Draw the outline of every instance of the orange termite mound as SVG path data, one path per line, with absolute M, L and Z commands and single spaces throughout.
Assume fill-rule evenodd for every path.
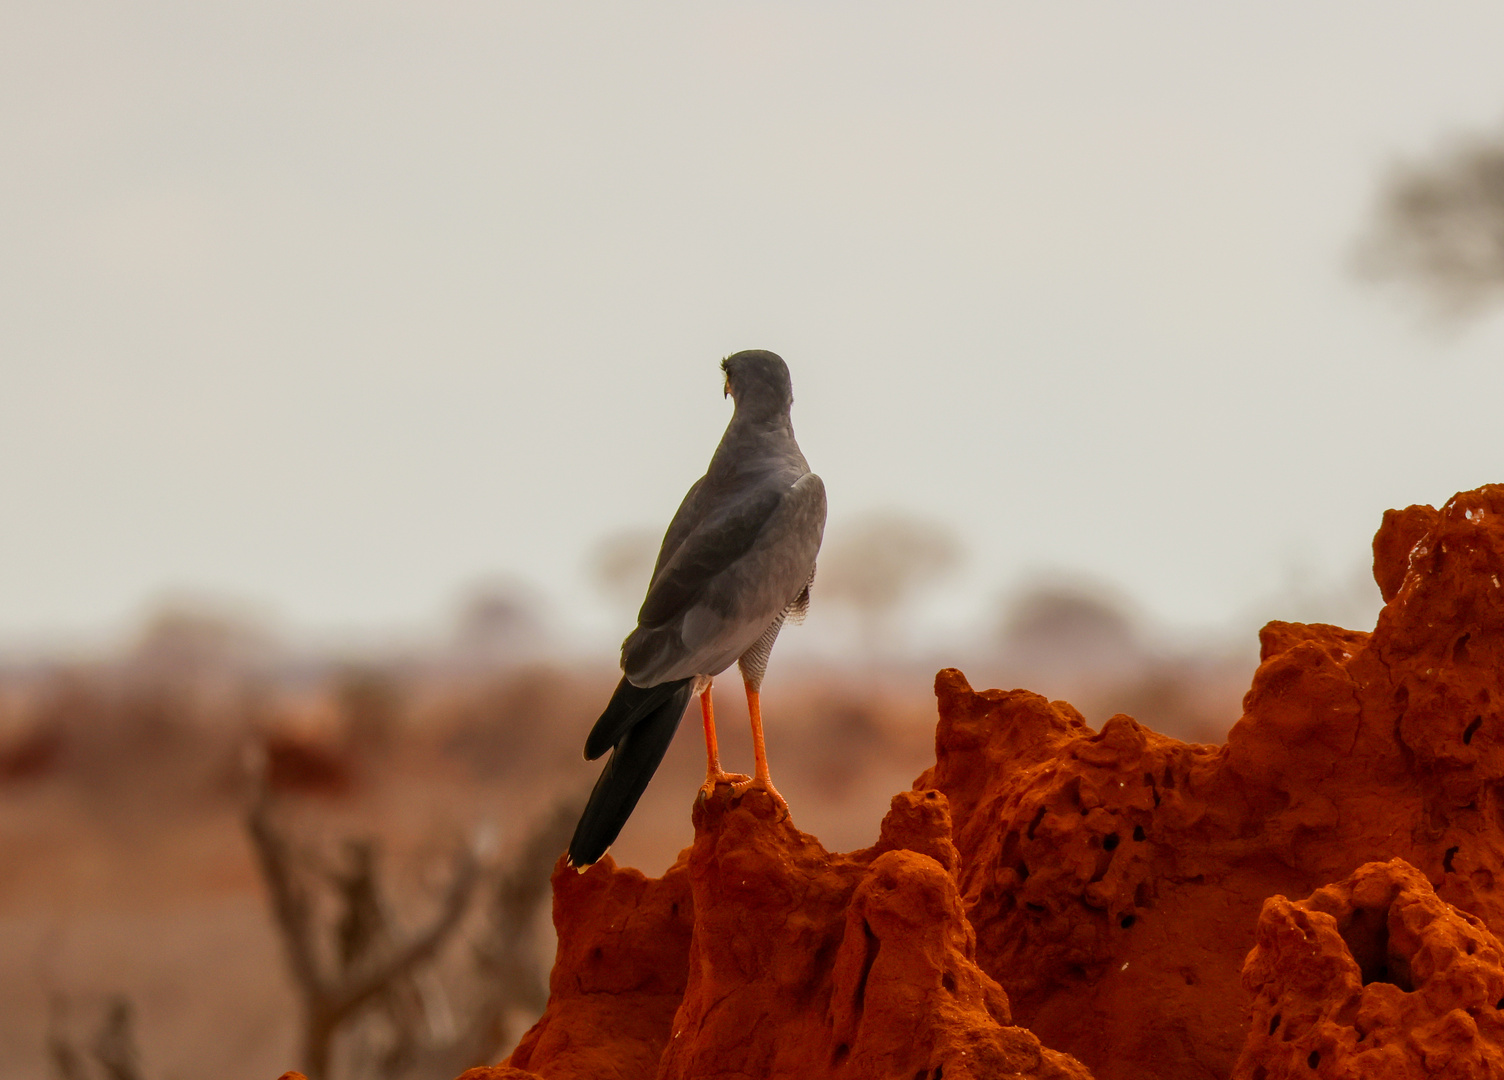
M 963 913 L 945 796 L 932 790 L 897 795 L 874 848 L 835 855 L 793 826 L 764 794 L 733 801 L 723 788 L 695 807 L 696 843 L 656 882 L 605 860 L 582 875 L 561 865 L 555 872 L 555 913 L 561 941 L 547 1012 L 510 1057 L 508 1065 L 552 1080 L 643 1077 L 926 1077 L 1086 1080 L 1087 1070 L 1011 1023 L 1006 996 L 976 964 L 974 934 Z M 475 1071 L 469 1080 L 503 1080 L 505 1071 Z
M 1275 896 L 1266 902 L 1258 922 L 1255 948 L 1244 965 L 1243 984 L 1253 994 L 1252 1031 L 1233 1075 L 1239 1080 L 1358 1076 L 1375 1080 L 1403 1080 L 1421 1076 L 1498 1077 L 1504 1070 L 1504 948 L 1480 920 L 1440 901 L 1424 875 L 1401 859 L 1362 866 L 1341 883 L 1321 888 L 1302 903 Z
M 1504 707 L 1504 486 L 1488 486 L 1432 507 L 1387 512 L 1374 542 L 1375 576 L 1386 603 L 1373 633 L 1277 622 L 1262 630 L 1262 660 L 1226 746 L 1189 745 L 1159 735 L 1120 714 L 1093 732 L 1072 707 L 1021 690 L 974 692 L 954 669 L 938 674 L 937 763 L 896 799 L 874 849 L 832 855 L 753 794 L 737 805 L 723 793 L 695 808 L 696 842 L 661 880 L 603 862 L 582 876 L 560 867 L 554 877 L 559 949 L 547 1012 L 503 1066 L 465 1075 L 480 1078 L 957 1078 L 1097 1076 L 1098 1080 L 1393 1076 L 1504 1077 L 1504 976 L 1496 934 L 1504 931 Z

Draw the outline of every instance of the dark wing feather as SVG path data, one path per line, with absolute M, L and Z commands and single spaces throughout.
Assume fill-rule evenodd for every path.
M 790 604 L 809 580 L 824 528 L 825 500 L 823 485 L 817 475 L 807 472 L 785 488 L 774 481 L 734 498 L 736 504 L 757 509 L 740 517 L 709 518 L 685 539 L 675 556 L 666 563 L 652 587 L 658 607 L 647 605 L 638 626 L 622 645 L 622 669 L 636 685 L 644 686 L 697 674 L 715 675 L 737 659 Z M 738 528 L 727 528 L 730 519 Z
M 665 532 L 650 580 L 656 580 L 664 565 L 672 556 L 703 515 L 697 498 L 707 479 L 703 476 L 690 487 Z
M 785 496 L 785 490 L 764 488 L 733 501 L 720 512 L 696 524 L 656 572 L 639 614 L 639 626 L 645 629 L 657 627 L 677 616 L 699 599 L 706 584 L 751 549 L 758 536 Z
M 616 839 L 660 763 L 679 725 L 693 689 L 693 680 L 686 679 L 666 685 L 672 691 L 657 706 L 623 734 L 598 778 L 569 846 L 569 863 L 580 868 L 595 864 Z
M 662 683 L 652 687 L 638 688 L 624 678 L 619 683 L 605 709 L 588 735 L 584 752 L 585 760 L 595 760 L 618 743 L 628 730 L 678 692 L 678 682 Z

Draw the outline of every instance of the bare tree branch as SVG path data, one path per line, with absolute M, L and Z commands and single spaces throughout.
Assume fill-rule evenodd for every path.
M 312 937 L 309 899 L 293 871 L 293 860 L 286 840 L 272 825 L 270 819 L 270 796 L 264 784 L 259 786 L 247 819 L 247 825 L 269 893 L 274 919 L 280 931 L 294 977 L 306 999 L 316 1002 L 326 997 L 330 991 L 319 971 Z
M 547 1002 L 546 958 L 540 960 L 535 943 L 540 910 L 551 898 L 550 880 L 552 870 L 567 843 L 584 802 L 583 796 L 560 799 L 552 811 L 534 828 L 520 851 L 496 878 L 490 894 L 485 928 L 473 947 L 476 966 L 481 978 L 482 991 L 470 1002 L 464 1027 L 450 1043 L 424 1048 L 398 1077 L 449 1077 L 471 1067 L 493 1061 L 514 1043 L 518 1034 L 512 1027 L 515 1013 L 541 1013 Z
M 384 993 L 393 991 L 419 967 L 433 958 L 458 928 L 480 879 L 480 867 L 474 851 L 467 847 L 457 854 L 450 882 L 436 914 L 426 927 L 406 941 L 377 950 L 353 947 L 342 950 L 342 961 L 350 962 L 338 974 L 320 972 L 309 896 L 298 875 L 290 844 L 271 822 L 269 793 L 261 784 L 246 821 L 268 888 L 274 919 L 282 935 L 292 971 L 304 1000 L 303 1052 L 305 1072 L 309 1080 L 328 1080 L 333 1041 L 340 1028 L 365 1006 Z
M 247 814 L 247 827 L 267 885 L 270 907 L 303 1001 L 303 1068 L 309 1080 L 330 1080 L 334 1049 L 343 1032 L 355 1035 L 349 1050 L 364 1055 L 341 1070 L 391 1080 L 448 1076 L 491 1059 L 511 1038 L 515 1014 L 541 1011 L 547 999 L 545 967 L 536 946 L 540 908 L 549 900 L 551 871 L 568 839 L 584 799 L 565 798 L 529 834 L 506 868 L 484 874 L 478 841 L 457 852 L 438 908 L 421 930 L 399 934 L 382 893 L 374 840 L 347 840 L 342 868 L 318 866 L 309 853 L 295 851 L 284 826 L 278 826 L 271 795 L 261 784 Z M 478 987 L 454 1022 L 434 972 L 424 970 L 458 934 L 480 883 L 491 880 L 485 918 L 471 942 Z M 337 917 L 331 925 L 318 915 L 317 890 L 331 891 Z M 84 1080 L 67 1074 L 59 1080 Z
M 62 996 L 54 994 L 50 1001 L 47 1050 L 56 1080 L 89 1080 L 83 1057 L 67 1034 L 67 1002 Z
M 133 1028 L 133 1012 L 130 1001 L 121 995 L 110 1000 L 104 1022 L 91 1048 L 107 1080 L 143 1080 Z
M 480 867 L 472 851 L 466 848 L 459 853 L 449 886 L 438 912 L 425 930 L 368 969 L 353 971 L 340 987 L 331 988 L 324 1005 L 334 1016 L 341 1018 L 365 1004 L 387 987 L 411 973 L 413 969 L 432 958 L 459 924 L 467 909 L 480 875 Z
M 60 995 L 53 995 L 50 1005 L 47 1051 L 57 1080 L 88 1080 L 95 1075 L 107 1080 L 144 1080 L 134 1030 L 134 1012 L 130 1000 L 122 994 L 109 997 L 97 1031 L 88 1047 L 88 1055 L 79 1049 L 68 1029 L 68 1002 Z M 89 1057 L 96 1064 L 97 1071 L 88 1066 Z

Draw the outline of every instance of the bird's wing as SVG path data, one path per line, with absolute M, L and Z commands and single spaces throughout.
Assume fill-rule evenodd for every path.
M 790 485 L 767 485 L 728 500 L 707 514 L 687 535 L 655 576 L 639 617 L 639 628 L 624 641 L 622 658 L 625 674 L 635 685 L 644 686 L 699 674 L 716 674 L 735 661 L 794 600 L 808 581 L 822 537 L 826 508 L 824 486 L 819 477 L 807 472 Z
M 639 613 L 639 625 L 645 628 L 657 628 L 680 614 L 701 595 L 707 583 L 750 550 L 786 495 L 786 490 L 763 488 L 729 502 L 695 524 L 655 573 Z
M 626 733 L 663 705 L 679 689 L 678 682 L 663 682 L 647 688 L 636 687 L 623 677 L 606 707 L 587 737 L 584 753 L 585 760 L 595 760 L 614 747 Z
M 698 496 L 707 481 L 703 475 L 689 489 L 665 532 L 649 583 L 657 579 L 664 565 L 675 553 L 703 516 Z

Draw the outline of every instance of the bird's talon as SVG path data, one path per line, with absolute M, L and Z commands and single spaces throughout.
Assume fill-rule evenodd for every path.
M 791 816 L 787 802 L 773 785 L 770 779 L 755 777 L 731 784 L 733 797 L 740 797 L 750 790 L 757 789 L 767 792 L 772 798 L 779 809 L 780 813 L 778 820 L 782 820 Z
M 717 787 L 723 784 L 730 785 L 734 790 L 737 784 L 750 779 L 743 774 L 722 771 L 709 775 L 699 791 L 699 798 L 707 799 L 713 795 Z

